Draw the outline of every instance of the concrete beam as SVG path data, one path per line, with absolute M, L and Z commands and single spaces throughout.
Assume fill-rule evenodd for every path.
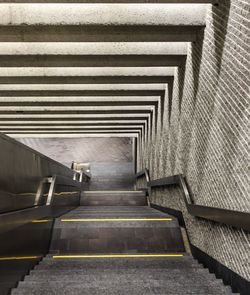
M 150 6 L 147 4 L 128 4 L 120 5 L 114 4 L 106 5 L 90 4 L 86 5 L 82 4 L 51 4 L 47 5 L 41 4 L 6 4 L 1 6 L 0 17 L 0 26 L 19 26 L 24 24 L 27 26 L 33 25 L 40 26 L 47 26 L 66 25 L 71 26 L 75 25 L 79 26 L 102 25 L 100 26 L 137 25 L 156 25 L 173 26 L 190 25 L 199 26 L 205 24 L 205 14 L 206 10 L 203 4 L 193 6 L 186 4 L 181 5 L 169 4 L 159 4 Z
M 134 129 L 129 130 L 125 129 L 114 130 L 110 129 L 106 129 L 102 130 L 80 130 L 76 131 L 68 130 L 70 131 L 58 130 L 47 130 L 43 131 L 31 130 L 20 130 L 22 131 L 16 130 L 1 130 L 1 132 L 6 134 L 17 133 L 15 134 L 22 133 L 31 133 L 35 134 L 50 133 L 59 133 L 64 134 L 71 133 L 75 134 L 80 133 L 91 134 L 114 133 L 123 133 L 121 132 L 128 133 L 135 133 L 140 134 L 138 133 L 142 130 L 136 129 L 132 130 Z
M 141 105 L 137 105 L 129 106 L 125 105 L 119 106 L 70 106 L 45 106 L 47 105 L 41 106 L 14 106 L 16 105 L 10 106 L 0 106 L 0 113 L 5 112 L 38 112 L 46 112 L 50 113 L 55 112 L 68 112 L 69 114 L 73 112 L 75 113 L 82 112 L 102 112 L 106 113 L 118 111 L 137 111 L 138 109 L 138 112 L 145 111 L 150 111 L 154 108 L 150 105 L 150 106 Z
M 26 137 L 33 138 L 80 138 L 99 137 L 109 137 L 107 138 L 116 137 L 130 137 L 128 138 L 138 137 L 138 133 L 119 133 L 105 132 L 107 133 L 102 133 L 101 135 L 97 133 L 95 134 L 91 133 L 79 133 L 75 134 L 69 133 L 65 134 L 51 133 L 50 134 L 46 133 L 39 134 L 33 133 L 28 134 L 24 133 L 16 134 L 15 133 L 9 134 L 5 134 L 13 138 L 28 138 Z
M 73 107 L 78 107 L 80 111 L 81 107 L 107 107 L 105 108 L 112 107 L 117 107 L 138 106 L 136 107 L 143 106 L 158 106 L 158 101 L 153 100 L 149 101 L 145 101 L 139 100 L 141 101 L 118 101 L 104 102 L 100 101 L 86 102 L 73 102 L 67 101 L 59 102 L 61 101 L 55 102 L 45 102 L 47 103 L 35 101 L 37 102 L 22 102 L 18 101 L 0 102 L 0 110 L 6 107 L 10 107 L 12 106 L 13 108 L 20 107 L 31 108 L 35 107 L 48 108 L 48 106 L 52 110 L 56 107 L 62 108 L 65 107 L 72 107 L 72 109 L 74 109 Z
M 19 96 L 11 97 L 5 96 L 7 97 L 1 97 L 0 95 L 0 102 L 39 102 L 43 103 L 50 102 L 59 102 L 63 103 L 64 101 L 67 102 L 109 102 L 122 101 L 120 102 L 129 101 L 158 101 L 160 97 L 158 96 L 151 96 L 147 95 L 149 96 L 43 96 L 39 97 L 35 96 Z
M 15 26 L 11 25 L 7 26 L 0 26 L 0 42 L 78 42 L 192 42 L 196 41 L 197 36 L 205 25 L 204 21 L 202 25 L 175 25 L 164 26 L 148 25 L 130 25 L 104 26 L 100 25 L 80 26 L 75 25 L 73 26 L 66 25 L 50 26 L 25 26 L 27 25 Z
M 184 65 L 186 58 L 182 55 L 123 55 L 125 56 L 117 55 L 12 55 L 0 55 L 0 67 L 80 67 L 139 67 L 151 67 L 160 66 L 170 66 L 172 67 Z
M 110 55 L 137 55 L 135 56 L 142 55 L 180 55 L 184 56 L 187 55 L 188 42 L 133 42 L 129 43 L 123 42 L 87 42 L 83 43 L 75 42 L 63 43 L 53 42 L 44 44 L 40 42 L 7 42 L 1 44 L 0 51 L 0 55 L 29 55 L 33 56 L 36 55 L 40 56 L 49 55 L 64 55 L 75 56 L 101 55 L 105 56 Z
M 114 67 L 97 67 L 93 68 L 83 67 L 68 67 L 64 68 L 52 67 L 17 67 L 13 67 L 9 68 L 8 67 L 4 68 L 0 68 L 0 77 L 86 77 L 95 77 L 97 76 L 104 77 L 108 76 L 113 77 L 118 77 L 116 76 L 124 77 L 131 76 L 131 77 L 166 76 L 174 76 L 176 68 L 174 67 L 120 67 L 122 68 Z
M 185 3 L 185 4 L 189 3 L 192 4 L 213 3 L 217 3 L 220 1 L 218 0 L 0 0 L 0 3 L 47 3 L 45 4 L 52 3 L 153 3 L 157 4 L 162 3 L 168 3 L 181 4 Z
M 31 84 L 33 85 L 25 84 L 0 84 L 0 91 L 57 91 L 128 91 L 165 91 L 166 87 L 166 84 L 128 84 L 122 84 L 55 84 L 57 85 L 49 84 Z
M 123 42 L 182 41 L 195 41 L 197 32 L 205 25 L 205 21 L 206 5 L 202 4 L 193 5 L 185 4 L 181 5 L 177 4 L 163 4 L 151 5 L 149 10 L 149 4 L 111 4 L 107 5 L 95 4 L 48 4 L 7 4 L 1 7 L 0 16 L 0 41 L 5 42 L 113 42 Z
M 64 105 L 66 103 L 75 103 L 87 105 L 87 104 L 92 105 L 90 104 L 101 103 L 107 104 L 114 103 L 126 103 L 131 102 L 135 103 L 139 102 L 146 103 L 158 102 L 160 98 L 159 96 L 82 96 L 84 97 L 78 96 L 63 97 L 57 96 L 59 97 L 0 97 L 0 102 L 2 106 L 6 103 L 21 104 L 34 104 L 39 103 L 40 105 L 49 103 L 54 104 L 52 103 Z
M 3 129 L 4 131 L 2 132 L 6 132 L 6 130 L 13 131 L 25 131 L 23 130 L 32 131 L 47 131 L 51 130 L 66 131 L 75 131 L 84 130 L 88 131 L 93 130 L 99 130 L 101 131 L 102 129 L 109 130 L 118 130 L 122 129 L 127 130 L 142 130 L 143 126 L 139 125 L 117 125 L 119 126 L 106 125 L 100 126 L 91 125 L 87 126 L 0 126 L 0 131 L 1 133 Z
M 10 97 L 33 96 L 160 96 L 164 95 L 165 91 L 159 90 L 45 90 L 47 91 L 39 90 L 0 90 L 0 97 L 4 97 L 8 96 Z
M 36 84 L 89 84 L 93 83 L 96 84 L 130 83 L 159 83 L 172 82 L 174 75 L 175 67 L 136 67 L 138 68 L 130 67 L 98 67 L 94 68 L 82 67 L 77 67 L 55 68 L 51 67 L 43 68 L 39 67 L 35 68 L 25 67 L 27 68 L 19 67 L 15 67 L 0 68 L 0 84 L 16 83 L 29 84 L 29 83 Z
M 0 49 L 0 66 L 7 67 L 17 66 L 22 67 L 28 66 L 35 67 L 47 66 L 52 67 L 74 67 L 85 66 L 89 67 L 96 66 L 152 66 L 177 66 L 184 62 L 187 50 L 187 43 L 165 43 L 145 43 L 140 42 L 130 43 L 113 42 L 107 43 L 66 43 L 17 43 L 2 43 Z
M 78 120 L 80 121 L 72 120 L 48 120 L 44 121 L 40 120 L 29 120 L 31 121 L 17 120 L 13 121 L 9 120 L 0 120 L 0 125 L 1 127 L 5 125 L 8 126 L 61 126 L 75 126 L 94 125 L 98 126 L 98 125 L 102 126 L 104 124 L 116 126 L 119 125 L 131 125 L 136 124 L 145 125 L 147 121 L 140 118 L 135 119 L 123 120 L 117 120 L 119 119 L 114 120 L 108 119 L 110 120 L 103 118 L 103 120 Z
M 80 77 L 76 76 L 66 76 L 59 77 L 53 76 L 47 77 L 42 76 L 28 77 L 30 76 L 21 77 L 17 76 L 13 77 L 0 77 L 0 84 L 141 84 L 164 83 L 173 83 L 173 76 L 93 76 L 95 77 L 87 76 L 89 77 L 83 76 Z
M 86 113 L 74 114 L 70 114 L 70 118 L 68 114 L 43 114 L 45 113 L 38 114 L 34 114 L 16 113 L 16 112 L 13 114 L 5 114 L 7 113 L 0 114 L 0 120 L 11 120 L 15 121 L 20 119 L 23 120 L 29 121 L 30 120 L 41 121 L 54 120 L 52 121 L 65 120 L 73 120 L 77 121 L 84 120 L 103 120 L 107 119 L 111 120 L 124 119 L 122 120 L 139 119 L 144 119 L 148 120 L 151 113 L 147 112 L 139 112 L 131 114 L 132 113 L 126 112 L 128 113 L 123 112 L 109 113 Z

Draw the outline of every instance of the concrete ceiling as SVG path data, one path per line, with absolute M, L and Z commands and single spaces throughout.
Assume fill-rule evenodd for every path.
M 166 100 L 171 104 L 174 77 L 177 67 L 185 67 L 189 43 L 195 41 L 198 34 L 204 29 L 207 3 L 216 3 L 211 0 L 164 0 L 150 1 L 122 0 L 118 1 L 108 0 L 77 0 L 67 1 L 56 0 L 50 1 L 36 0 L 0 0 L 0 131 L 15 137 L 36 136 L 52 137 L 57 136 L 61 137 L 110 136 L 138 137 L 145 141 L 162 124 L 164 107 Z

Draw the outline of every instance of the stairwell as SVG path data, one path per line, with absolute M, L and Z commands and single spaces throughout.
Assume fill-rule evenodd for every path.
M 36 295 L 49 294 L 154 294 L 189 295 L 232 294 L 230 287 L 224 286 L 221 280 L 217 280 L 214 275 L 204 268 L 186 252 L 179 224 L 175 218 L 152 208 L 147 205 L 147 197 L 145 191 L 118 191 L 86 191 L 82 194 L 80 206 L 56 219 L 54 225 L 51 244 L 49 253 L 11 292 L 12 295 L 23 295 L 32 294 Z

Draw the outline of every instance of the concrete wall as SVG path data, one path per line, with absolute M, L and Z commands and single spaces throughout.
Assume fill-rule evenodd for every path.
M 129 138 L 107 138 L 103 137 L 97 138 L 88 138 L 18 138 L 19 141 L 60 162 L 69 167 L 70 167 L 73 160 L 77 162 L 90 162 L 90 168 L 92 177 L 88 189 L 93 190 L 134 190 L 134 166 L 132 160 L 132 140 Z
M 18 138 L 17 140 L 60 162 L 69 167 L 70 167 L 73 160 L 77 162 L 132 162 L 132 142 L 130 138 L 106 138 L 101 138 Z
M 184 173 L 194 195 L 194 199 L 197 204 L 250 212 L 249 158 L 250 154 L 249 142 L 249 124 L 247 120 L 249 116 L 249 70 L 250 66 L 249 55 L 249 18 L 250 5 L 249 1 L 233 0 L 221 0 L 219 6 L 214 6 L 209 9 L 207 19 L 207 26 L 199 41 L 190 45 L 185 69 L 176 70 L 170 124 L 168 122 L 168 103 L 165 104 L 165 115 L 162 136 L 158 137 L 155 145 L 149 154 L 149 160 L 145 152 L 143 163 L 150 164 L 151 179 L 180 173 Z M 151 202 L 160 205 L 180 210 L 184 213 L 187 228 L 192 244 L 204 251 L 246 279 L 250 280 L 250 265 L 249 261 L 250 245 L 250 235 L 245 232 L 191 217 L 186 211 L 184 203 L 177 188 L 153 191 Z

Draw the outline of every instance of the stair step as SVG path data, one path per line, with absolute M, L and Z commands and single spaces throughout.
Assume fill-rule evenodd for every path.
M 136 258 L 124 258 L 120 259 L 116 258 L 101 258 L 79 259 L 54 259 L 48 256 L 43 259 L 43 261 L 35 267 L 35 270 L 66 270 L 71 269 L 71 271 L 77 271 L 94 270 L 98 269 L 101 271 L 105 269 L 113 270 L 128 269 L 128 270 L 135 269 L 141 270 L 154 269 L 172 270 L 185 269 L 185 270 L 192 269 L 203 269 L 203 267 L 190 257 L 186 256 L 175 258 L 176 257 L 158 258 Z
M 86 276 L 84 275 L 90 276 L 95 275 L 93 276 L 106 275 L 107 272 L 109 276 L 122 275 L 126 274 L 131 275 L 138 275 L 149 276 L 157 274 L 157 275 L 170 276 L 179 276 L 184 275 L 188 277 L 190 276 L 199 275 L 215 278 L 214 274 L 209 273 L 208 269 L 202 268 L 190 268 L 188 272 L 184 269 L 172 269 L 170 273 L 167 269 L 157 268 L 152 269 L 130 268 L 129 269 L 125 268 L 121 268 L 113 270 L 108 268 L 100 269 L 75 269 L 72 273 L 72 270 L 63 270 L 59 269 L 51 271 L 43 270 L 35 269 L 37 270 L 30 270 L 30 274 L 27 278 L 31 277 L 35 278 L 36 277 L 42 280 L 44 278 L 51 277 L 69 276 L 73 278 L 75 276 Z
M 146 206 L 147 204 L 147 200 L 145 192 L 141 191 L 85 191 L 82 195 L 80 203 L 80 205 L 85 206 L 122 206 L 120 205 L 127 206 Z
M 84 210 L 75 209 L 59 218 L 55 221 L 51 246 L 49 252 L 53 253 L 75 254 L 88 253 L 149 253 L 184 252 L 185 250 L 178 222 L 175 218 L 163 213 L 160 215 L 154 213 L 159 213 L 154 209 L 146 209 L 139 207 L 141 213 L 148 212 L 153 213 L 148 217 L 126 217 L 117 215 L 117 217 L 105 216 L 105 211 L 113 212 L 117 210 L 110 207 L 106 207 L 100 206 L 98 210 L 103 211 L 104 217 L 100 218 L 100 214 L 94 217 L 89 218 L 86 214 Z
M 198 294 L 196 293 L 205 294 L 229 294 L 229 290 L 227 287 L 210 284 L 204 286 L 201 281 L 201 284 L 191 284 L 183 285 L 182 282 L 172 282 L 169 284 L 165 281 L 151 280 L 147 281 L 146 279 L 141 281 L 136 279 L 129 281 L 118 281 L 114 279 L 110 281 L 100 281 L 96 280 L 89 283 L 83 281 L 82 283 L 76 282 L 61 282 L 50 281 L 38 283 L 39 282 L 20 282 L 18 286 L 18 290 L 24 290 L 28 293 L 25 294 L 81 294 L 77 292 L 81 292 L 83 294 L 98 294 L 97 292 L 108 294 L 111 292 L 114 294 L 121 294 L 121 291 L 126 291 L 126 294 L 130 293 L 133 294 L 160 294 L 158 293 L 167 294 L 176 294 L 180 295 L 189 294 Z M 35 289 L 41 291 L 44 293 L 36 293 Z M 19 294 L 17 293 L 11 293 L 14 294 Z M 97 293 L 92 293 L 94 291 Z
M 200 272 L 170 272 L 164 271 L 161 269 L 155 269 L 147 272 L 141 271 L 143 270 L 127 273 L 123 270 L 118 273 L 109 270 L 107 273 L 96 272 L 81 274 L 75 274 L 75 272 L 69 271 L 59 275 L 54 273 L 53 271 L 49 272 L 49 270 L 46 275 L 41 276 L 40 272 L 36 273 L 32 273 L 28 276 L 25 277 L 25 281 L 41 282 L 50 281 L 61 281 L 80 282 L 82 281 L 87 282 L 91 282 L 96 280 L 101 281 L 109 280 L 126 281 L 130 281 L 136 278 L 136 280 L 156 280 L 163 281 L 167 279 L 168 283 L 178 280 L 186 284 L 190 283 L 191 284 L 199 282 L 206 280 L 206 283 L 217 284 L 222 285 L 220 281 L 215 280 L 215 276 L 212 274 Z

